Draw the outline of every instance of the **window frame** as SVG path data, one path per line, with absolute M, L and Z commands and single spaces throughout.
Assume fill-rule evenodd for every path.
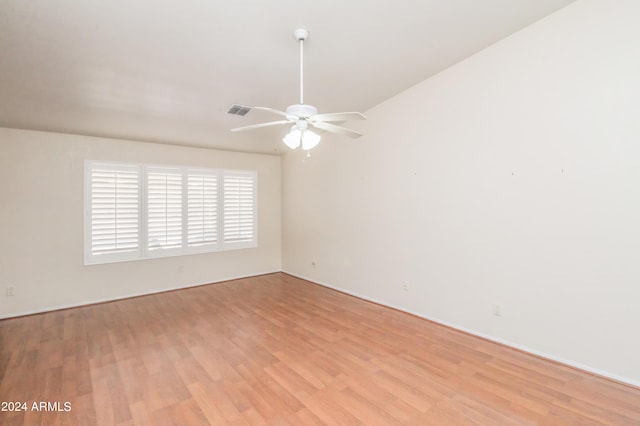
M 258 214 L 258 180 L 257 171 L 250 170 L 219 169 L 198 167 L 89 160 L 85 160 L 84 175 L 84 265 L 90 265 L 169 257 L 243 249 L 255 248 L 258 244 L 257 232 Z M 112 170 L 138 170 L 138 248 L 129 252 L 93 254 L 92 211 L 92 174 L 95 168 L 104 168 Z M 163 249 L 149 249 L 149 194 L 148 177 L 150 172 L 155 173 L 162 170 L 172 173 L 180 172 L 182 187 L 181 196 L 181 214 L 182 218 L 181 235 L 181 246 Z M 209 175 L 216 176 L 216 242 L 189 246 L 189 175 Z M 236 175 L 249 176 L 253 185 L 253 209 L 252 240 L 236 242 L 224 242 L 225 231 L 224 186 L 226 176 Z

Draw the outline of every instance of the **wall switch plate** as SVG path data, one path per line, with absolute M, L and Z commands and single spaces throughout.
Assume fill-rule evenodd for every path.
M 496 316 L 501 317 L 502 315 L 502 309 L 501 305 L 497 304 L 493 304 L 493 315 Z

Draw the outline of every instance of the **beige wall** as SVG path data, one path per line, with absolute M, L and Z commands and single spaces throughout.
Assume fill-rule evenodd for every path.
M 352 124 L 366 135 L 355 142 L 326 135 L 310 159 L 298 152 L 287 154 L 283 161 L 283 267 L 285 271 L 541 354 L 640 385 L 640 132 L 640 2 L 633 0 L 581 0 L 368 111 L 368 122 Z M 493 304 L 501 305 L 502 317 L 493 316 Z
M 0 128 L 0 317 L 4 317 L 130 296 L 281 270 L 281 239 L 280 218 L 281 201 L 280 156 L 248 154 L 71 135 Z M 87 266 L 83 266 L 83 168 L 85 159 L 258 170 L 258 248 L 166 258 Z M 4 289 L 9 286 L 15 287 L 15 296 L 6 298 Z

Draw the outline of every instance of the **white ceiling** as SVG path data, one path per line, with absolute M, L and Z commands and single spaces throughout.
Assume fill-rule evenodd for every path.
M 280 153 L 284 147 L 280 139 L 287 130 L 286 126 L 233 134 L 227 129 L 280 118 L 256 110 L 241 118 L 224 113 L 232 102 L 283 109 L 298 101 L 298 45 L 291 33 L 302 26 L 311 32 L 305 47 L 305 101 L 323 112 L 363 111 L 574 1 L 572 0 L 315 0 L 233 0 L 224 2 L 213 0 L 0 0 L 0 126 L 255 152 Z

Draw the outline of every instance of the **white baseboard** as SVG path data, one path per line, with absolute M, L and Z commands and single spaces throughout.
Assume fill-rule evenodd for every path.
M 196 287 L 204 285 L 220 283 L 226 281 L 248 278 L 263 275 L 281 272 L 280 270 L 275 270 L 271 271 L 263 272 L 248 275 L 234 276 L 221 278 L 214 281 L 210 281 L 202 283 L 194 283 L 145 292 L 128 293 L 126 294 L 111 298 L 95 299 L 76 303 L 52 306 L 44 308 L 8 314 L 1 314 L 0 319 L 5 319 L 30 315 L 84 306 L 115 301 L 120 300 L 143 296 Z
M 421 313 L 412 311 L 374 298 L 339 287 L 303 276 L 289 271 L 283 270 L 282 272 L 295 277 L 341 292 L 352 296 L 416 316 L 481 338 L 507 346 L 539 357 L 575 368 L 593 374 L 619 382 L 640 388 L 640 382 L 589 366 L 549 354 L 493 336 L 446 321 Z

